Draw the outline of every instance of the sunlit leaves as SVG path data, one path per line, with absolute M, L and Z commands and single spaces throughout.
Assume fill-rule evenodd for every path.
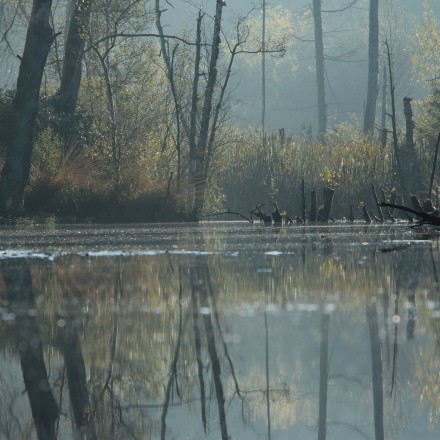
M 291 50 L 295 42 L 294 37 L 294 33 L 300 33 L 303 27 L 303 23 L 298 18 L 292 11 L 281 6 L 268 6 L 266 12 L 266 35 L 265 48 L 267 52 L 273 53 L 273 57 L 279 57 Z M 257 51 L 261 50 L 263 46 L 262 35 L 262 13 L 260 11 L 244 23 L 249 34 L 245 45 L 244 46 L 245 50 L 253 51 Z M 260 57 L 246 57 L 247 65 L 254 66 L 260 62 Z M 289 55 L 293 55 L 291 51 Z
M 417 26 L 415 36 L 417 47 L 413 57 L 413 63 L 415 68 L 419 75 L 419 79 L 430 87 L 431 87 L 435 84 L 440 84 L 440 24 L 433 14 L 432 10 L 429 9 L 428 3 L 425 3 L 424 21 L 423 26 Z

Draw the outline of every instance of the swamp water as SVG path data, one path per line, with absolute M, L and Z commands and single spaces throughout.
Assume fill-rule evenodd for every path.
M 440 292 L 439 288 L 440 250 L 438 239 L 399 225 L 367 227 L 363 225 L 264 227 L 237 222 L 225 223 L 208 222 L 199 225 L 75 226 L 4 228 L 0 232 L 0 439 L 54 438 L 121 439 L 339 439 L 440 439 Z

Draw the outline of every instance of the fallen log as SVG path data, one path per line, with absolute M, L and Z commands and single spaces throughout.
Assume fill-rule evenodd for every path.
M 415 215 L 421 218 L 415 226 L 418 226 L 424 224 L 430 224 L 436 226 L 440 226 L 440 217 L 435 215 L 430 214 L 410 208 L 403 205 L 399 205 L 385 202 L 381 202 L 379 205 L 382 207 L 387 207 L 396 209 L 404 211 Z
M 253 220 L 237 212 L 232 211 L 230 210 L 226 210 L 228 211 L 214 213 L 202 215 L 199 216 L 202 218 L 206 218 L 223 215 L 227 214 L 231 214 L 236 215 L 246 220 L 250 223 L 253 224 Z

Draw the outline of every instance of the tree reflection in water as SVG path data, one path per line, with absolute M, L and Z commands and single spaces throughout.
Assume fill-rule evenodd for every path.
M 440 332 L 438 284 L 434 273 L 440 254 L 435 246 L 384 252 L 360 246 L 341 249 L 326 229 L 316 241 L 304 232 L 300 245 L 289 254 L 265 253 L 229 254 L 214 242 L 222 251 L 206 254 L 105 257 L 67 256 L 53 262 L 4 260 L 2 264 L 2 316 L 13 311 L 15 319 L 0 321 L 0 362 L 22 367 L 26 391 L 26 403 L 6 388 L 13 385 L 23 391 L 23 384 L 7 384 L 5 370 L 0 372 L 3 396 L 14 395 L 9 414 L 4 396 L 0 401 L 0 438 L 33 438 L 24 428 L 31 414 L 38 438 L 57 438 L 110 439 L 238 438 L 248 440 L 258 437 L 316 439 L 411 438 L 412 429 L 402 425 L 401 419 L 427 433 L 419 439 L 429 439 L 428 424 L 438 434 L 437 420 L 440 410 L 438 339 Z M 277 230 L 276 243 L 283 240 L 285 230 Z M 267 233 L 267 229 L 257 229 L 253 240 Z M 15 352 L 8 348 L 14 342 Z
M 24 383 L 28 396 L 38 438 L 47 440 L 56 439 L 55 424 L 59 416 L 59 410 L 50 385 L 43 355 L 43 346 L 36 316 L 36 306 L 31 275 L 27 262 L 22 258 L 9 263 L 1 265 L 3 277 L 10 309 L 15 316 L 13 332 L 16 338 L 16 347 L 19 354 Z

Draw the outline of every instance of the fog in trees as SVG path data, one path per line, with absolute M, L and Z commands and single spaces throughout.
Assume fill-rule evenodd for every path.
M 37 83 L 19 82 L 19 69 L 25 69 L 27 55 L 23 51 L 27 33 L 32 27 L 30 3 L 0 2 L 2 77 L 0 151 L 3 162 L 3 211 L 7 214 L 42 211 L 118 220 L 199 219 L 203 214 L 224 208 L 240 211 L 276 200 L 290 210 L 301 204 L 295 190 L 303 180 L 306 190 L 341 189 L 342 200 L 336 195 L 334 210 L 338 217 L 346 216 L 348 207 L 367 200 L 367 189 L 373 184 L 386 191 L 396 186 L 401 192 L 418 191 L 422 198 L 431 172 L 436 131 L 428 122 L 436 108 L 437 76 L 429 58 L 433 53 L 428 42 L 435 41 L 439 5 L 435 2 L 385 0 L 379 4 L 374 1 L 316 0 L 311 4 L 289 1 L 227 3 L 215 0 L 193 3 L 151 1 L 111 2 L 100 0 L 85 2 L 62 0 L 45 4 L 53 39 L 46 45 L 40 72 L 30 75 Z M 404 110 L 403 97 L 412 102 L 413 127 L 411 134 Z M 258 198 L 245 196 L 253 178 L 260 189 Z M 36 102 L 32 106 L 18 107 L 20 92 Z M 410 189 L 402 184 L 412 169 L 416 169 Z M 330 146 L 325 163 L 317 151 L 325 145 Z M 17 133 L 26 138 L 25 149 L 17 145 Z M 254 128 L 263 122 L 264 134 L 260 140 Z M 232 189 L 239 184 L 244 190 L 239 199 Z M 33 94 L 24 91 L 23 85 L 33 88 Z M 27 119 L 26 128 L 19 121 L 19 117 Z M 235 166 L 243 171 L 239 181 Z M 371 136 L 364 141 L 363 132 Z M 132 207 L 143 205 L 143 211 Z

